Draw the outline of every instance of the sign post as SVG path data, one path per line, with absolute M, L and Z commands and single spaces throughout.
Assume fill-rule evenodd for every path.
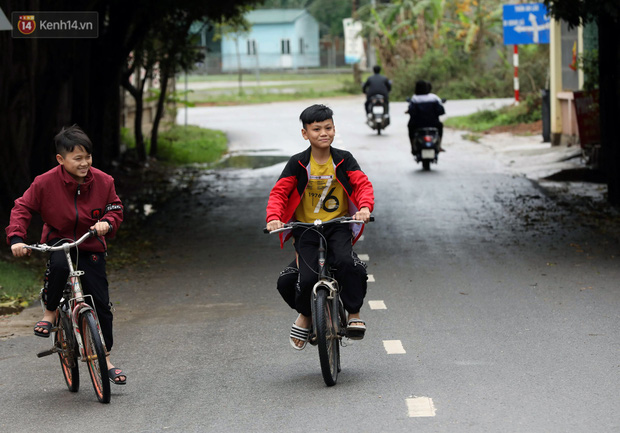
M 503 6 L 503 23 L 504 45 L 514 45 L 513 63 L 514 65 L 514 81 L 515 103 L 519 104 L 518 53 L 518 45 L 523 44 L 548 44 L 550 36 L 550 21 L 547 10 L 543 3 L 534 3 L 530 4 L 515 4 Z

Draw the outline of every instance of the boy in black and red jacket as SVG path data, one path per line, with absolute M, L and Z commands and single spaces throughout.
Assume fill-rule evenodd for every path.
M 112 317 L 105 266 L 106 248 L 105 236 L 112 236 L 118 229 L 123 219 L 123 206 L 116 193 L 113 178 L 92 166 L 92 144 L 89 138 L 77 125 L 67 128 L 63 128 L 55 138 L 58 166 L 37 177 L 23 195 L 17 199 L 11 213 L 9 225 L 6 229 L 7 240 L 15 257 L 23 257 L 31 253 L 24 242 L 33 213 L 40 214 L 44 224 L 40 242 L 50 245 L 69 240 L 76 240 L 90 229 L 97 230 L 97 237 L 89 238 L 79 248 L 78 269 L 86 272 L 81 279 L 86 294 L 92 295 L 108 353 L 113 346 Z M 48 338 L 69 272 L 64 251 L 50 253 L 45 279 L 43 298 L 45 305 L 44 316 L 34 327 L 35 335 Z M 126 384 L 126 374 L 112 365 L 107 355 L 108 375 L 113 383 Z
M 303 138 L 310 142 L 310 147 L 304 151 L 291 157 L 270 194 L 267 206 L 267 229 L 271 231 L 281 228 L 283 224 L 292 221 L 312 222 L 318 218 L 325 221 L 348 215 L 368 223 L 374 204 L 374 194 L 372 185 L 350 152 L 330 147 L 336 135 L 332 110 L 324 105 L 313 105 L 304 110 L 300 116 L 303 127 L 301 131 Z M 360 311 L 365 294 L 366 269 L 354 256 L 352 247 L 363 231 L 364 224 L 339 224 L 326 227 L 325 233 L 330 254 L 327 260 L 337 269 L 336 276 L 343 288 L 341 298 L 349 316 L 347 333 L 351 338 L 362 339 L 366 330 L 365 323 L 360 318 Z M 302 350 L 308 341 L 311 319 L 310 293 L 316 280 L 317 270 L 310 268 L 316 262 L 311 260 L 298 260 L 299 273 L 298 288 L 295 298 L 295 309 L 300 313 L 291 330 L 290 342 L 295 349 Z M 308 257 L 316 255 L 318 235 L 306 233 L 300 242 L 301 229 L 292 230 L 297 256 Z M 280 233 L 281 247 L 292 234 Z

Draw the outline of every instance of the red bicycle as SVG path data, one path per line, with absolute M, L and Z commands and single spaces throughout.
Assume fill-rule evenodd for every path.
M 38 358 L 58 353 L 63 373 L 68 389 L 72 392 L 77 392 L 79 388 L 79 375 L 78 358 L 87 365 L 94 389 L 98 400 L 102 403 L 109 403 L 111 395 L 107 372 L 106 351 L 103 337 L 91 295 L 85 295 L 82 290 L 80 276 L 84 275 L 83 271 L 77 270 L 77 261 L 74 267 L 69 250 L 76 248 L 87 239 L 96 235 L 96 230 L 91 230 L 75 242 L 66 243 L 56 246 L 49 246 L 45 244 L 36 244 L 25 247 L 36 251 L 45 252 L 64 251 L 69 268 L 69 276 L 59 305 L 56 311 L 56 317 L 51 331 L 53 347 L 37 354 Z

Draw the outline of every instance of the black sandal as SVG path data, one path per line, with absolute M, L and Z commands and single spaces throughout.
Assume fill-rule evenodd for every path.
M 34 334 L 37 336 L 47 338 L 50 336 L 52 326 L 53 326 L 51 322 L 45 321 L 40 321 L 35 324 L 34 328 L 42 328 L 48 332 L 39 331 L 35 329 L 34 330 Z
M 112 368 L 108 370 L 108 375 L 110 380 L 113 384 L 120 385 L 125 385 L 126 383 L 127 375 L 120 369 L 116 368 Z M 123 380 L 114 380 L 121 377 L 123 376 L 126 378 Z

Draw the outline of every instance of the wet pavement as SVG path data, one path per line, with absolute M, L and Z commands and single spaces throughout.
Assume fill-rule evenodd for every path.
M 137 244 L 131 260 L 110 253 L 111 295 L 116 307 L 114 360 L 129 373 L 129 385 L 113 391 L 111 406 L 97 405 L 86 378 L 78 395 L 66 392 L 56 360 L 34 358 L 43 342 L 31 336 L 31 326 L 0 344 L 0 398 L 7 406 L 0 427 L 8 431 L 27 431 L 76 424 L 87 415 L 94 431 L 306 432 L 311 431 L 468 432 L 491 431 L 540 432 L 588 431 L 613 432 L 620 426 L 618 414 L 620 295 L 619 213 L 605 204 L 604 185 L 544 180 L 548 175 L 582 165 L 572 148 L 550 148 L 536 137 L 486 136 L 478 143 L 462 139 L 463 132 L 447 130 L 439 163 L 426 172 L 410 157 L 403 103 L 392 105 L 393 123 L 380 137 L 362 123 L 362 98 L 343 98 L 329 101 L 336 114 L 336 146 L 351 150 L 375 186 L 377 221 L 368 227 L 355 251 L 366 255 L 371 276 L 367 300 L 382 301 L 386 309 L 376 310 L 366 304 L 361 312 L 369 327 L 366 339 L 342 348 L 343 370 L 334 389 L 324 387 L 315 348 L 294 352 L 286 339 L 295 316 L 274 290 L 278 273 L 292 258 L 290 246 L 280 251 L 276 238 L 262 233 L 267 195 L 283 168 L 282 159 L 305 148 L 297 116 L 311 101 L 247 107 L 200 108 L 191 111 L 191 122 L 227 132 L 235 167 L 217 168 L 192 167 L 160 178 L 165 194 L 139 194 L 120 241 Z M 429 417 L 418 417 L 409 404 L 422 399 L 435 409 Z M 386 353 L 386 342 L 400 341 L 404 353 Z M 72 414 L 76 403 L 82 412 Z

